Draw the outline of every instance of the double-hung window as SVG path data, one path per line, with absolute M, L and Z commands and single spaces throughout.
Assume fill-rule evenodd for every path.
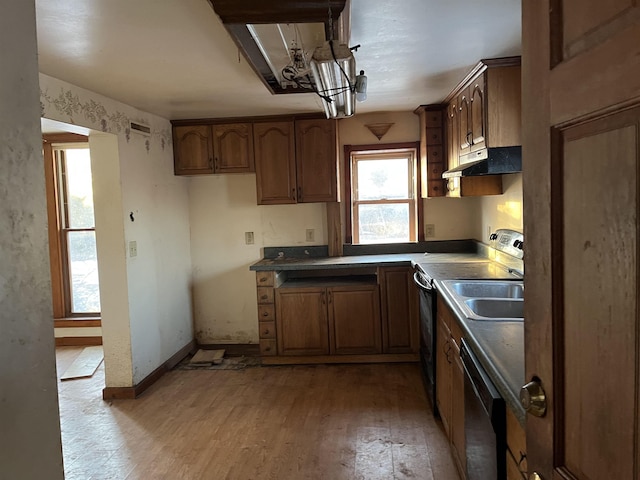
M 48 199 L 49 203 L 50 253 L 52 260 L 52 281 L 54 305 L 54 314 L 55 318 L 96 317 L 100 315 L 100 303 L 97 256 L 90 153 L 87 143 L 53 144 L 45 146 L 45 160 L 47 164 Z
M 411 147 L 373 149 L 359 149 L 354 145 L 349 152 L 349 157 L 351 180 L 351 225 L 352 243 L 359 244 L 412 242 L 419 241 L 419 210 L 417 148 Z

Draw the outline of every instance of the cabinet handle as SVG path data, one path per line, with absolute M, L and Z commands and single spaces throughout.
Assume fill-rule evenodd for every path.
M 298 190 L 298 201 L 301 201 L 302 197 L 301 191 L 301 187 L 299 185 Z
M 296 196 L 296 191 L 295 187 L 293 188 L 292 189 L 292 198 L 294 199 L 298 198 Z
M 210 157 L 209 160 L 209 166 L 212 170 L 213 168 L 213 158 Z
M 472 145 L 472 132 L 468 132 L 466 138 L 466 142 L 470 145 Z
M 262 300 L 266 300 L 268 297 L 267 295 L 262 295 L 261 298 Z
M 332 294 L 329 290 L 328 295 L 328 303 L 331 304 L 332 302 Z
M 219 161 L 217 157 L 215 157 L 215 170 L 218 170 L 219 166 Z
M 269 315 L 269 313 L 265 311 L 264 313 L 263 311 L 263 317 L 268 317 Z
M 260 279 L 259 277 L 259 282 L 264 282 L 266 281 L 266 277 L 261 277 Z
M 324 306 L 326 303 L 326 294 L 324 291 L 321 296 L 321 301 Z

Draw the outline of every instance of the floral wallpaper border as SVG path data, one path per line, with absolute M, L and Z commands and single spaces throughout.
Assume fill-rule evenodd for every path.
M 92 99 L 84 102 L 80 100 L 79 96 L 68 89 L 60 88 L 60 93 L 56 96 L 50 95 L 48 90 L 40 91 L 41 101 L 41 116 L 44 117 L 47 106 L 52 107 L 59 113 L 68 117 L 71 124 L 75 124 L 74 116 L 83 115 L 86 120 L 99 127 L 102 132 L 119 134 L 123 133 L 128 144 L 131 138 L 130 121 L 143 124 L 148 124 L 146 120 L 134 119 L 119 111 L 109 112 L 104 105 Z M 145 139 L 145 147 L 148 154 L 151 147 L 151 139 L 159 139 L 162 150 L 171 145 L 172 139 L 171 131 L 167 129 L 152 130 L 150 136 Z

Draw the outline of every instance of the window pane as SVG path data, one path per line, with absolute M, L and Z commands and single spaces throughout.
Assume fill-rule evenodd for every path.
M 73 313 L 94 312 L 100 312 L 100 304 L 98 274 L 98 267 L 96 249 L 95 232 L 91 231 L 85 232 L 73 232 L 68 232 L 68 249 L 70 269 L 71 285 L 71 304 Z
M 401 199 L 409 198 L 408 163 L 406 158 L 398 159 L 374 160 L 358 160 L 357 165 L 357 190 L 358 200 Z
M 357 206 L 359 215 L 359 243 L 381 243 L 404 242 L 410 241 L 409 226 L 409 206 L 406 204 L 392 204 L 382 205 L 379 204 L 375 205 L 361 205 Z
M 66 175 L 68 189 L 67 193 L 68 227 L 73 228 L 93 228 L 95 224 L 94 217 L 91 167 L 89 149 L 65 149 L 65 156 L 66 161 L 65 165 Z

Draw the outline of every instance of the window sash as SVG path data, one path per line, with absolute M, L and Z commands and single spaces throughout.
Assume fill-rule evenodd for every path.
M 352 229 L 351 233 L 354 244 L 360 244 L 360 205 L 382 205 L 407 204 L 409 212 L 409 237 L 408 241 L 413 242 L 418 241 L 418 208 L 417 187 L 417 148 L 403 148 L 393 149 L 385 150 L 372 150 L 352 151 L 349 160 L 351 171 L 351 185 Z M 406 198 L 359 199 L 358 170 L 358 162 L 363 161 L 376 161 L 379 160 L 407 160 L 407 191 L 410 195 Z

